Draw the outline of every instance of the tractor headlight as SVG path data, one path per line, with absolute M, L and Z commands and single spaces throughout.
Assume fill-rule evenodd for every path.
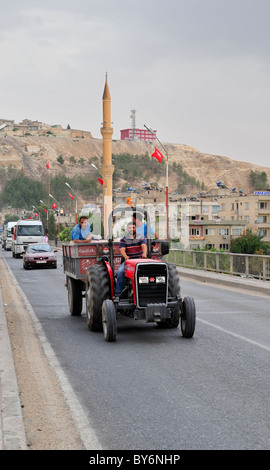
M 148 284 L 149 282 L 149 277 L 145 277 L 145 276 L 143 277 L 139 277 L 139 284 Z
M 165 283 L 166 281 L 166 280 L 165 276 L 157 276 L 156 279 L 156 283 Z

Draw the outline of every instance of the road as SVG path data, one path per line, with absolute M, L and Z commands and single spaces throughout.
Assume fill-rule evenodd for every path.
M 177 329 L 161 330 L 152 325 L 123 318 L 119 320 L 116 343 L 106 343 L 102 333 L 92 333 L 86 325 L 85 310 L 80 318 L 69 316 L 64 274 L 59 253 L 57 270 L 23 271 L 21 259 L 14 259 L 9 251 L 2 254 L 30 303 L 60 366 L 83 411 L 101 449 L 130 450 L 240 449 L 260 450 L 270 448 L 269 399 L 270 378 L 269 369 L 270 347 L 270 336 L 269 297 L 214 287 L 188 281 L 181 281 L 182 296 L 194 296 L 197 310 L 197 323 L 194 338 L 185 340 Z

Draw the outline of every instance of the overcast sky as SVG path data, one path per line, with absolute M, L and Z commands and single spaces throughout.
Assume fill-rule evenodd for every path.
M 94 138 L 101 138 L 100 130 L 102 119 L 102 95 L 107 71 L 112 103 L 113 139 L 120 139 L 120 129 L 131 128 L 130 109 L 136 109 L 136 127 L 143 128 L 144 124 L 157 130 L 159 141 L 189 145 L 204 153 L 227 156 L 232 159 L 270 166 L 270 0 L 45 0 L 13 0 L 9 2 L 0 0 L 0 118 L 14 119 L 16 123 L 25 118 L 85 130 L 90 131 Z

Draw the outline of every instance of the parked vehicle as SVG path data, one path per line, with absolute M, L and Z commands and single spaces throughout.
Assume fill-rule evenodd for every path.
M 29 244 L 26 249 L 23 253 L 23 268 L 27 270 L 30 268 L 39 268 L 48 267 L 56 269 L 57 267 L 57 255 L 56 257 L 57 250 L 52 250 L 49 244 L 45 243 L 40 243 L 38 244 Z
M 93 331 L 103 331 L 105 340 L 110 341 L 115 341 L 117 332 L 117 319 L 118 313 L 137 320 L 143 320 L 156 323 L 158 327 L 176 328 L 181 320 L 181 332 L 184 337 L 190 338 L 194 335 L 196 316 L 195 304 L 192 297 L 181 298 L 179 278 L 176 266 L 163 261 L 163 256 L 169 252 L 169 243 L 159 240 L 150 240 L 150 220 L 147 212 L 130 207 L 115 209 L 109 218 L 109 235 L 108 240 L 99 241 L 83 244 L 63 244 L 63 264 L 66 277 L 70 314 L 76 316 L 81 314 L 83 296 L 86 300 L 86 315 L 88 328 Z M 116 281 L 117 271 L 122 261 L 119 249 L 119 242 L 113 238 L 112 222 L 117 218 L 117 213 L 123 214 L 127 212 L 130 220 L 134 212 L 143 212 L 147 225 L 147 239 L 148 259 L 128 259 L 125 263 L 125 288 L 120 297 L 115 297 L 114 293 Z
M 15 221 L 13 222 L 9 222 L 4 225 L 4 228 L 2 236 L 2 248 L 4 248 L 6 250 L 11 250 L 12 246 L 12 228 L 18 223 Z
M 12 235 L 13 233 L 12 242 L 12 251 L 13 257 L 17 258 L 21 256 L 21 254 L 25 251 L 28 244 L 35 243 L 43 243 L 43 226 L 41 221 L 27 220 L 19 220 L 16 224 L 12 229 Z

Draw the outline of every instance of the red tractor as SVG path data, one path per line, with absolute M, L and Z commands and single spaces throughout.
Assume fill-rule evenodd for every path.
M 103 331 L 106 341 L 115 341 L 117 333 L 117 318 L 119 314 L 138 320 L 155 323 L 159 328 L 177 328 L 180 322 L 182 335 L 186 338 L 190 338 L 194 335 L 196 318 L 195 304 L 192 297 L 181 298 L 178 272 L 176 266 L 163 260 L 163 256 L 169 253 L 169 246 L 168 242 L 150 239 L 150 221 L 147 212 L 137 208 L 127 207 L 115 209 L 109 218 L 109 234 L 108 241 L 100 240 L 85 244 L 68 245 L 63 243 L 63 254 L 64 268 L 67 278 L 69 305 L 71 315 L 80 315 L 82 308 L 82 296 L 86 297 L 86 309 L 87 325 L 91 331 Z M 115 288 L 117 271 L 122 261 L 119 249 L 119 241 L 114 241 L 113 230 L 113 223 L 118 212 L 128 214 L 130 221 L 134 212 L 142 212 L 147 225 L 147 239 L 148 259 L 128 259 L 125 263 L 125 286 L 120 296 L 115 296 Z

